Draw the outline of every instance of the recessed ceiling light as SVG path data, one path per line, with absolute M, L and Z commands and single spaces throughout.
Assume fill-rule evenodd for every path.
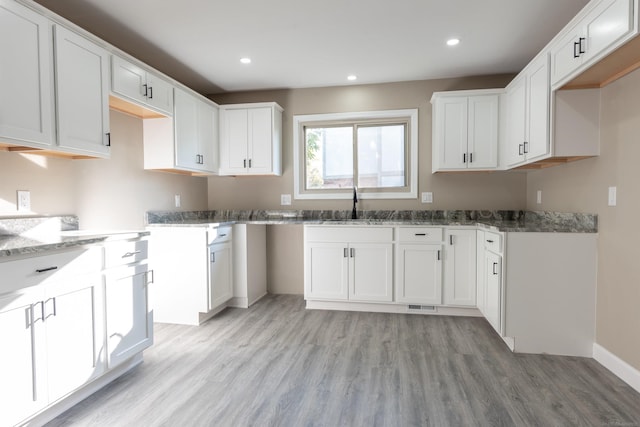
M 460 42 L 460 40 L 456 38 L 452 38 L 452 39 L 447 40 L 447 42 L 446 42 L 448 46 L 454 46 L 459 44 Z
M 244 57 L 240 59 L 240 62 L 244 64 L 249 64 L 251 63 L 251 59 L 247 57 Z
M 346 78 L 350 81 L 353 81 L 357 79 L 357 76 L 355 75 L 350 75 Z

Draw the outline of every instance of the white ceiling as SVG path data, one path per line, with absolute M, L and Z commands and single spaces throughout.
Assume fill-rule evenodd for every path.
M 389 82 L 519 72 L 589 0 L 195 0 L 35 0 L 43 5 L 168 75 L 204 94 L 263 89 L 313 87 L 353 84 L 345 79 L 350 73 L 358 76 L 357 84 Z M 458 37 L 462 42 L 454 48 L 446 46 L 446 39 Z M 252 64 L 244 65 L 238 60 L 246 55 L 252 59 Z

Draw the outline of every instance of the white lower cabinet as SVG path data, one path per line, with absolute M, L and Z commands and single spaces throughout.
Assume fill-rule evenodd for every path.
M 504 235 L 500 233 L 478 230 L 477 237 L 477 307 L 494 329 L 503 337 L 503 326 L 504 308 L 502 271 L 503 265 L 502 255 L 503 251 Z
M 476 307 L 476 230 L 445 229 L 444 264 L 444 291 L 443 302 L 445 305 Z
M 107 355 L 109 368 L 116 367 L 131 357 L 152 345 L 153 341 L 153 320 L 148 301 L 148 293 L 149 273 L 147 264 L 141 264 L 117 269 L 107 274 L 105 286 L 106 312 Z
M 402 303 L 415 304 L 438 305 L 442 304 L 442 228 L 414 227 L 398 228 L 396 255 L 396 287 L 395 300 Z
M 3 346 L 0 356 L 0 400 L 3 404 L 0 424 L 5 425 L 21 424 L 42 411 L 36 424 L 47 419 L 46 413 L 54 407 L 64 406 L 65 398 L 84 393 L 83 387 L 104 376 L 116 365 L 130 359 L 152 343 L 151 314 L 147 309 L 146 290 L 148 279 L 148 270 L 146 264 L 146 240 L 133 240 L 31 257 L 14 258 L 0 263 L 0 328 L 2 332 Z M 103 271 L 105 260 L 116 258 L 109 253 L 116 250 L 119 267 Z
M 323 227 L 305 226 L 305 298 L 310 299 L 373 302 L 392 302 L 393 296 L 393 229 L 388 227 Z
M 154 286 L 152 296 L 152 304 L 155 322 L 194 325 L 199 325 L 220 311 L 233 296 L 232 287 L 232 226 L 217 227 L 203 226 L 188 227 L 172 226 L 164 227 L 151 227 L 150 262 L 153 270 Z

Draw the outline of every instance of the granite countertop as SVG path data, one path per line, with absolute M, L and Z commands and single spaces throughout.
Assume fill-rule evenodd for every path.
M 88 245 L 99 244 L 112 241 L 133 239 L 149 235 L 150 231 L 128 231 L 77 230 L 78 222 L 75 216 L 58 217 L 0 218 L 0 259 L 16 255 L 22 255 L 35 254 L 46 251 L 64 249 Z
M 597 215 L 576 213 L 541 212 L 537 211 L 487 211 L 469 210 L 441 211 L 437 210 L 417 211 L 358 211 L 358 220 L 350 219 L 351 211 L 289 211 L 247 210 L 217 211 L 169 211 L 147 212 L 147 222 L 150 227 L 191 227 L 214 226 L 233 224 L 265 224 L 269 225 L 290 224 L 347 225 L 353 226 L 366 225 L 467 226 L 482 227 L 503 232 L 542 232 L 597 233 Z

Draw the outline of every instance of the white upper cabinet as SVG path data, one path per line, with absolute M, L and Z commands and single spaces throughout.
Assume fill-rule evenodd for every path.
M 225 105 L 220 107 L 220 175 L 281 175 L 282 171 L 281 160 L 282 132 L 282 109 L 277 103 L 258 103 L 256 104 L 247 104 Z
M 51 81 L 51 33 L 49 20 L 14 1 L 0 0 L 0 95 L 0 145 L 4 142 L 39 148 L 49 148 L 54 142 L 53 109 L 53 93 Z
M 55 48 L 55 73 L 56 101 L 58 124 L 58 148 L 63 151 L 80 155 L 103 157 L 109 157 L 110 151 L 109 110 L 109 55 L 107 51 L 81 36 L 57 25 L 54 32 Z
M 150 107 L 167 115 L 173 115 L 173 85 L 160 77 L 118 56 L 113 55 L 111 64 L 112 66 L 112 92 L 118 96 L 146 107 Z
M 561 36 L 551 49 L 551 84 L 555 86 L 574 76 L 596 60 L 608 53 L 615 44 L 633 31 L 633 0 L 603 0 L 598 4 L 583 18 Z
M 173 117 L 159 118 L 150 118 L 143 121 L 144 137 L 144 169 L 168 170 L 188 173 L 196 175 L 211 175 L 217 173 L 218 165 L 218 109 L 216 105 L 199 98 L 179 88 L 175 88 Z
M 431 101 L 433 105 L 433 125 L 432 156 L 433 172 L 444 171 L 477 170 L 490 170 L 498 167 L 498 129 L 499 95 L 503 90 L 480 90 L 474 91 L 435 92 Z
M 506 129 L 505 138 L 501 141 L 502 153 L 502 163 L 505 167 L 510 168 L 518 166 L 538 160 L 550 154 L 549 143 L 549 83 L 548 54 L 543 54 L 530 63 L 524 71 L 513 81 L 509 85 L 506 90 L 504 106 L 502 113 L 506 123 Z

